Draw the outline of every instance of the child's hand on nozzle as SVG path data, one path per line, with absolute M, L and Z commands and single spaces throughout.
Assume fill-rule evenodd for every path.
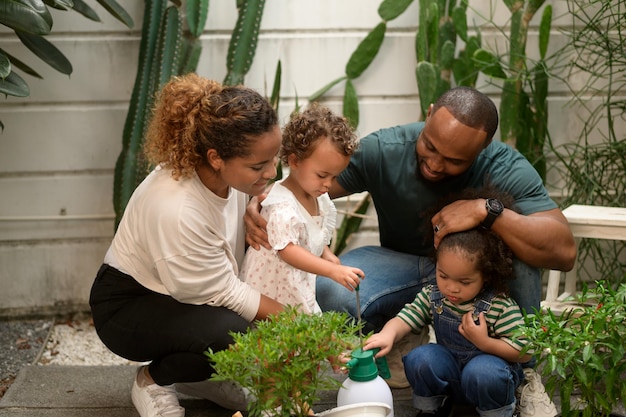
M 334 281 L 345 287 L 347 289 L 352 292 L 356 288 L 359 286 L 361 279 L 365 279 L 365 274 L 361 269 L 353 267 L 341 265 L 337 265 L 334 270 L 330 277 Z
M 394 335 L 388 335 L 383 332 L 379 332 L 374 334 L 368 338 L 365 342 L 363 346 L 363 351 L 377 348 L 381 349 L 373 357 L 378 358 L 385 356 L 389 353 L 393 346 L 394 342 Z

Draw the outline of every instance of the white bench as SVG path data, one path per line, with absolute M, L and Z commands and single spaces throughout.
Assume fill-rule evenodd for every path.
M 570 228 L 575 238 L 591 238 L 613 240 L 626 240 L 626 208 L 582 205 L 573 205 L 562 211 L 569 223 Z M 549 272 L 546 298 L 541 304 L 543 311 L 549 308 L 558 315 L 573 304 L 565 300 L 576 293 L 577 276 L 576 271 L 577 265 L 568 273 L 553 270 Z M 559 293 L 561 285 L 562 275 L 565 275 L 563 292 Z

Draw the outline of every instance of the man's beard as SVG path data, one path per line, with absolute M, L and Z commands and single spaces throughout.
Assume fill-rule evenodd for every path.
M 438 181 L 433 181 L 426 179 L 423 175 L 421 171 L 421 164 L 418 157 L 418 162 L 416 166 L 415 176 L 417 180 L 421 183 L 427 188 L 435 190 L 441 187 L 444 187 L 455 179 L 455 177 L 450 177 L 448 176 Z

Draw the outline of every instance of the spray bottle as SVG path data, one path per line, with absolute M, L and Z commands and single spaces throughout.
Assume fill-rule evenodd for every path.
M 337 403 L 338 407 L 351 404 L 370 402 L 381 402 L 387 404 L 392 409 L 387 417 L 394 417 L 393 400 L 391 390 L 383 378 L 390 378 L 390 373 L 387 364 L 386 358 L 373 358 L 379 349 L 375 349 L 364 351 L 359 347 L 351 353 L 352 359 L 345 364 L 349 371 L 348 378 L 343 382 L 342 387 L 338 390 Z

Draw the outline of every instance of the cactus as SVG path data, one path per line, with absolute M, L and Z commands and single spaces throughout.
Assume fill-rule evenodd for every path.
M 539 46 L 540 58 L 529 71 L 526 53 L 526 44 L 528 33 L 528 24 L 545 0 L 532 0 L 525 2 L 514 2 L 506 0 L 505 3 L 511 12 L 511 25 L 509 41 L 508 67 L 504 68 L 500 59 L 490 52 L 480 49 L 475 52 L 474 59 L 486 75 L 503 80 L 502 95 L 500 106 L 500 124 L 501 140 L 520 151 L 533 165 L 544 181 L 546 174 L 546 164 L 544 156 L 544 145 L 548 136 L 547 124 L 548 119 L 547 100 L 549 71 L 546 57 L 552 18 L 552 6 L 548 4 L 544 9 L 539 29 Z
M 127 203 L 136 186 L 144 179 L 150 168 L 143 157 L 142 148 L 144 134 L 151 114 L 155 93 L 173 76 L 195 71 L 197 67 L 201 50 L 199 38 L 204 29 L 208 13 L 209 0 L 185 0 L 187 31 L 183 32 L 183 24 L 180 11 L 181 3 L 175 2 L 167 8 L 168 0 L 146 0 L 139 55 L 139 65 L 123 133 L 123 146 L 115 167 L 114 190 L 114 207 L 116 215 L 115 228 L 117 228 Z M 243 78 L 250 68 L 256 48 L 260 24 L 264 6 L 264 0 L 238 0 L 239 16 L 236 26 L 232 34 L 227 59 L 228 73 L 224 84 L 236 84 L 243 83 Z M 280 83 L 280 64 L 277 70 L 277 79 Z M 278 93 L 274 92 L 275 106 L 278 102 Z
M 146 0 L 139 53 L 139 64 L 123 133 L 123 146 L 115 167 L 114 190 L 114 207 L 116 215 L 115 228 L 118 225 L 129 198 L 136 187 L 144 178 L 149 168 L 143 156 L 142 147 L 145 130 L 151 114 L 155 92 L 174 75 L 181 74 L 181 68 L 189 69 L 189 62 L 193 62 L 193 53 L 189 53 L 194 47 L 193 34 L 187 41 L 183 41 L 182 30 L 182 21 L 178 6 L 167 6 L 167 0 Z M 201 11 L 203 0 L 188 1 L 188 5 L 197 6 Z M 195 28 L 205 24 L 196 22 Z M 187 54 L 181 54 L 182 45 Z M 188 13 L 188 18 L 196 16 Z
M 265 3 L 265 0 L 240 0 L 238 3 L 238 19 L 230 40 L 227 58 L 227 74 L 223 83 L 229 85 L 243 84 L 244 78 L 251 66 L 255 54 L 262 17 Z
M 416 74 L 422 117 L 425 118 L 429 107 L 440 95 L 451 87 L 454 81 L 456 85 L 474 86 L 479 72 L 477 65 L 471 58 L 475 50 L 480 49 L 481 41 L 480 32 L 476 27 L 476 35 L 469 36 L 467 25 L 467 0 L 463 0 L 459 5 L 455 5 L 457 0 L 443 0 L 435 3 L 429 0 L 420 0 L 419 17 L 419 22 L 415 45 L 417 59 Z M 465 49 L 459 51 L 458 55 L 454 56 L 458 39 L 465 41 Z
M 475 50 L 479 49 L 481 43 L 480 32 L 476 28 L 477 34 L 469 37 L 467 27 L 467 0 L 462 0 L 460 5 L 455 5 L 457 0 L 441 0 L 437 2 L 430 0 L 419 0 L 419 22 L 415 46 L 417 58 L 416 77 L 420 98 L 422 117 L 425 117 L 428 107 L 440 95 L 451 86 L 453 76 L 456 84 L 474 86 L 479 72 L 472 57 Z M 358 96 L 353 81 L 360 76 L 374 60 L 383 43 L 388 22 L 398 17 L 412 4 L 414 0 L 383 0 L 378 9 L 378 13 L 382 20 L 359 44 L 348 61 L 344 75 L 332 81 L 309 97 L 309 101 L 316 101 L 336 85 L 345 81 L 343 113 L 351 122 L 354 127 L 358 127 L 359 117 Z M 465 48 L 455 56 L 457 37 L 465 41 Z

